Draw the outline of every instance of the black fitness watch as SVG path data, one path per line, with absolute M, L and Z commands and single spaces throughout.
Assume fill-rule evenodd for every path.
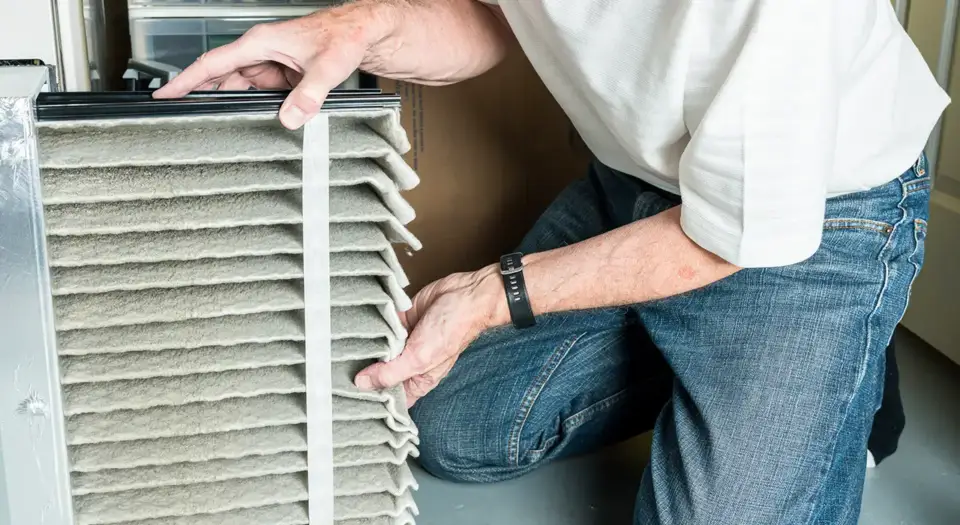
M 500 271 L 503 281 L 509 310 L 512 322 L 515 327 L 521 329 L 534 326 L 536 322 L 527 292 L 523 274 L 522 253 L 517 252 L 502 256 L 500 262 Z

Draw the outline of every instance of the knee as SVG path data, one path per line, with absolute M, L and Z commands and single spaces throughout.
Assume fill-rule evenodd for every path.
M 467 458 L 460 455 L 454 446 L 448 446 L 451 442 L 436 434 L 421 428 L 418 462 L 423 469 L 434 477 L 447 481 L 459 483 L 481 483 L 487 481 L 497 481 L 485 479 L 481 474 L 489 464 L 471 468 L 468 463 L 476 462 L 477 458 Z
M 485 483 L 508 480 L 521 474 L 519 467 L 510 465 L 505 438 L 500 438 L 506 428 L 489 417 L 489 411 L 474 411 L 473 404 L 457 399 L 451 399 L 438 395 L 431 394 L 420 400 L 410 411 L 419 432 L 419 463 L 428 473 L 443 480 L 462 483 Z

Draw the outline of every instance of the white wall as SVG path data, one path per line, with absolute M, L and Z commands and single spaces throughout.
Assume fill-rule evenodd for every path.
M 57 64 L 52 12 L 50 0 L 0 0 L 0 58 L 15 59 L 38 58 L 49 64 Z
M 65 89 L 85 91 L 90 89 L 90 71 L 87 53 L 82 0 L 0 0 L 0 59 L 42 59 L 45 63 L 57 66 L 59 76 Z M 56 12 L 59 22 L 61 49 L 58 53 L 52 4 L 57 4 Z

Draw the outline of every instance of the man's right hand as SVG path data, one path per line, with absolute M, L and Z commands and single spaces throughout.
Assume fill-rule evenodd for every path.
M 340 10 L 331 10 L 292 20 L 256 25 L 236 41 L 207 52 L 166 85 L 155 92 L 155 98 L 177 98 L 195 90 L 245 90 L 251 87 L 259 89 L 293 89 L 280 110 L 280 121 L 290 129 L 297 129 L 318 112 L 329 91 L 347 79 L 360 65 L 369 46 L 369 33 Z
M 451 83 L 475 76 L 493 67 L 505 54 L 507 27 L 490 8 L 473 0 L 359 0 L 345 5 L 322 10 L 302 18 L 255 26 L 236 41 L 206 53 L 174 79 L 154 93 L 155 98 L 179 98 L 194 90 L 293 89 L 280 109 L 280 120 L 287 128 L 296 129 L 318 113 L 328 93 L 359 69 L 384 77 L 435 85 Z

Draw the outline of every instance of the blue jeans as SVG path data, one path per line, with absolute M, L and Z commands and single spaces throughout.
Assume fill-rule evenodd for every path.
M 683 525 L 714 524 L 855 524 L 859 515 L 868 435 L 882 395 L 885 349 L 906 307 L 910 288 L 922 265 L 930 185 L 924 156 L 893 182 L 874 189 L 828 200 L 821 249 L 809 260 L 787 267 L 742 270 L 731 277 L 679 296 L 626 307 L 545 315 L 532 329 L 499 328 L 485 333 L 465 351 L 447 378 L 411 410 L 421 433 L 421 463 L 428 472 L 445 479 L 466 482 L 492 482 L 520 476 L 552 460 L 584 453 L 653 429 L 652 455 L 636 498 L 635 523 Z M 678 198 L 596 163 L 587 177 L 567 188 L 528 234 L 519 250 L 529 253 L 571 244 L 678 205 Z

